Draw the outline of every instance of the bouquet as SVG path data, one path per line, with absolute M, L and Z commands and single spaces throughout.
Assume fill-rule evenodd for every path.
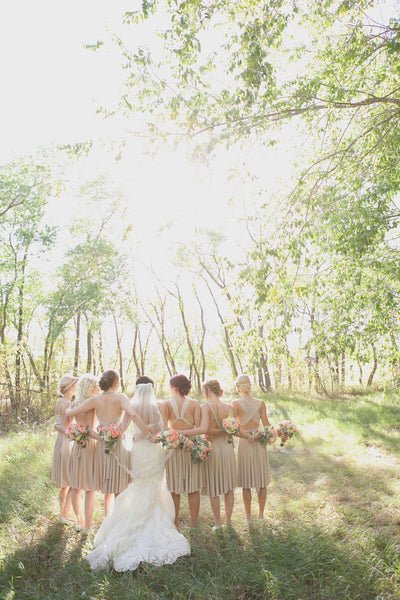
M 281 439 L 280 446 L 284 446 L 285 442 L 292 437 L 294 433 L 297 429 L 296 425 L 288 420 L 284 420 L 279 422 L 276 428 L 277 434 Z
M 177 431 L 173 429 L 169 429 L 171 430 L 166 430 L 160 434 L 159 438 L 161 443 L 164 448 L 170 450 L 184 447 L 183 446 L 183 436 Z
M 74 441 L 81 446 L 84 447 L 86 446 L 86 443 L 89 437 L 89 426 L 83 426 L 78 423 L 74 423 L 66 427 L 65 435 L 68 437 L 70 441 Z
M 104 452 L 107 454 L 109 454 L 116 444 L 118 440 L 122 435 L 122 431 L 113 427 L 112 425 L 107 425 L 109 426 L 104 426 L 100 428 L 99 433 L 100 436 L 105 445 Z
M 222 428 L 223 432 L 224 432 L 231 436 L 238 434 L 240 431 L 240 422 L 238 418 L 232 417 L 228 417 L 223 419 L 222 424 Z M 232 439 L 229 440 L 229 442 L 232 443 Z
M 205 461 L 209 456 L 212 450 L 209 440 L 206 436 L 200 435 L 195 438 L 194 443 L 194 447 L 191 452 L 191 459 L 193 464 Z
M 260 437 L 256 439 L 264 446 L 270 445 L 274 444 L 276 440 L 278 435 L 277 431 L 274 427 L 270 426 L 265 426 L 260 432 Z

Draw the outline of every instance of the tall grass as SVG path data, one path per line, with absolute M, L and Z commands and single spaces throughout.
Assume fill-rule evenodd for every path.
M 268 497 L 268 519 L 263 525 L 246 523 L 239 489 L 235 494 L 234 527 L 214 532 L 207 498 L 202 497 L 200 522 L 197 530 L 190 530 L 186 500 L 182 508 L 182 531 L 191 541 L 192 555 L 163 568 L 141 565 L 135 573 L 91 572 L 84 558 L 91 547 L 91 540 L 57 523 L 57 491 L 49 482 L 52 449 L 55 438 L 47 430 L 16 433 L 0 440 L 0 541 L 1 547 L 0 598 L 5 600 L 64 599 L 198 600 L 202 599 L 347 600 L 388 600 L 400 598 L 400 441 L 399 397 L 395 394 L 377 393 L 373 395 L 324 400 L 296 395 L 267 395 L 266 400 L 271 422 L 290 417 L 299 427 L 298 433 L 283 449 L 276 447 L 269 453 L 273 478 Z M 95 517 L 98 526 L 103 516 L 100 495 Z

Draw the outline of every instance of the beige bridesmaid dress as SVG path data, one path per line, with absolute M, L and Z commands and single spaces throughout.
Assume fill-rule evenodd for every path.
M 125 490 L 132 480 L 130 473 L 130 453 L 124 446 L 122 440 L 123 436 L 120 436 L 109 454 L 105 452 L 105 445 L 101 440 L 96 444 L 94 465 L 95 463 L 95 468 L 94 481 L 95 489 L 100 491 L 104 494 L 118 494 Z M 120 417 L 109 423 L 102 422 L 97 415 L 100 427 L 112 425 L 118 429 L 120 426 Z
M 211 438 L 212 451 L 208 458 L 204 463 L 203 480 L 203 491 L 210 497 L 214 497 L 222 495 L 234 489 L 237 485 L 237 469 L 235 456 L 234 445 L 225 434 Z M 222 429 L 222 424 L 219 420 L 212 407 L 208 404 L 207 406 L 215 423 L 215 428 Z
M 238 475 L 237 482 L 238 486 L 247 489 L 256 488 L 257 492 L 262 488 L 267 487 L 270 482 L 270 472 L 267 448 L 257 441 L 250 442 L 247 438 L 239 438 L 238 451 Z M 239 401 L 244 413 L 240 421 L 242 429 L 250 421 L 259 421 L 260 409 L 263 401 L 255 398 L 250 402 L 242 397 Z
M 202 467 L 199 463 L 193 464 L 191 460 L 191 455 L 190 451 L 184 448 L 178 448 L 173 450 L 166 463 L 166 480 L 169 491 L 176 494 L 197 492 L 202 489 Z M 175 416 L 169 428 L 173 429 L 173 426 L 177 421 L 182 420 L 188 425 L 188 428 L 193 428 L 193 424 L 184 417 L 185 413 L 190 402 L 190 399 L 186 398 L 182 406 L 180 413 L 175 399 L 171 398 L 169 401 Z
M 58 432 L 53 452 L 52 465 L 51 480 L 60 488 L 70 487 L 69 471 L 70 465 L 70 457 L 72 448 L 72 444 L 64 433 Z M 62 425 L 62 415 L 58 414 L 56 416 L 56 425 Z

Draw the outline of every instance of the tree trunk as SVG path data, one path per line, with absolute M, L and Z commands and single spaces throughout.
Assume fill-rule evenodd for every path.
M 204 279 L 213 301 L 217 311 L 217 313 L 223 328 L 225 345 L 233 377 L 236 379 L 238 375 L 238 372 L 234 355 L 232 347 L 232 344 L 227 326 L 222 315 L 218 304 L 213 293 L 208 281 Z
M 44 392 L 44 383 L 42 378 L 36 365 L 35 361 L 31 352 L 29 348 L 25 345 L 25 346 L 24 350 L 26 355 L 27 355 L 31 365 L 31 367 L 38 383 L 40 392 Z
M 103 355 L 102 335 L 102 332 L 100 327 L 99 334 L 98 353 L 98 359 L 100 372 L 102 373 L 104 372 Z
M 373 355 L 373 367 L 368 378 L 367 387 L 370 387 L 372 384 L 374 376 L 376 372 L 378 363 L 377 359 L 377 355 L 376 348 L 373 342 L 371 342 L 372 351 Z
M 194 371 L 195 387 L 196 391 L 200 392 L 201 386 L 201 378 L 197 367 L 195 354 L 185 313 L 183 299 L 179 288 L 177 284 L 175 284 L 177 291 L 177 296 L 175 296 L 177 299 L 183 325 L 185 333 L 187 345 L 189 350 L 191 360 L 190 369 L 190 375 L 189 379 L 192 379 L 193 373 Z
M 196 288 L 194 288 L 194 293 L 200 308 L 200 320 L 202 328 L 202 334 L 199 346 L 200 346 L 201 362 L 201 377 L 202 381 L 205 381 L 206 375 L 206 360 L 204 348 L 204 344 L 206 332 L 206 329 L 204 317 L 204 310 L 199 298 Z
M 359 384 L 362 385 L 363 383 L 363 374 L 362 365 L 359 360 L 360 359 L 357 359 L 357 363 L 359 370 Z
M 122 392 L 126 391 L 125 390 L 125 386 L 123 368 L 123 358 L 122 353 L 121 344 L 116 317 L 114 311 L 113 313 L 113 317 L 115 329 L 116 339 L 117 345 L 117 349 L 119 365 L 120 381 Z
M 132 355 L 136 370 L 136 379 L 138 379 L 143 373 L 141 370 L 141 368 L 137 354 L 136 350 L 139 334 L 139 329 L 137 326 L 135 329 L 134 339 L 132 347 Z
M 20 283 L 18 287 L 18 307 L 17 330 L 17 343 L 15 361 L 15 401 L 14 408 L 17 413 L 21 403 L 21 369 L 22 347 L 24 316 L 24 295 L 25 273 L 28 249 L 26 247 L 25 250 L 21 268 L 21 276 Z
M 80 328 L 81 314 L 79 310 L 76 317 L 75 326 L 75 332 L 76 330 L 75 339 L 74 364 L 73 369 L 73 374 L 75 377 L 78 373 L 79 366 L 80 346 Z
M 85 315 L 86 319 L 87 329 L 87 361 L 86 372 L 89 373 L 92 371 L 93 355 L 93 335 L 91 331 L 91 327 L 87 315 Z
M 344 387 L 346 384 L 346 355 L 344 350 L 341 355 L 341 385 Z

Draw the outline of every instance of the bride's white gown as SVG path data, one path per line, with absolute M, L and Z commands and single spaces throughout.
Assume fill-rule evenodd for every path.
M 131 467 L 134 480 L 115 500 L 113 510 L 103 522 L 94 540 L 94 550 L 86 557 L 92 569 L 104 569 L 112 566 L 116 571 L 135 570 L 142 561 L 156 565 L 171 564 L 179 557 L 190 554 L 190 546 L 188 541 L 176 528 L 174 524 L 175 511 L 171 495 L 166 486 L 164 479 L 165 451 L 159 444 L 153 444 L 145 439 L 134 444 L 132 451 L 132 460 Z

